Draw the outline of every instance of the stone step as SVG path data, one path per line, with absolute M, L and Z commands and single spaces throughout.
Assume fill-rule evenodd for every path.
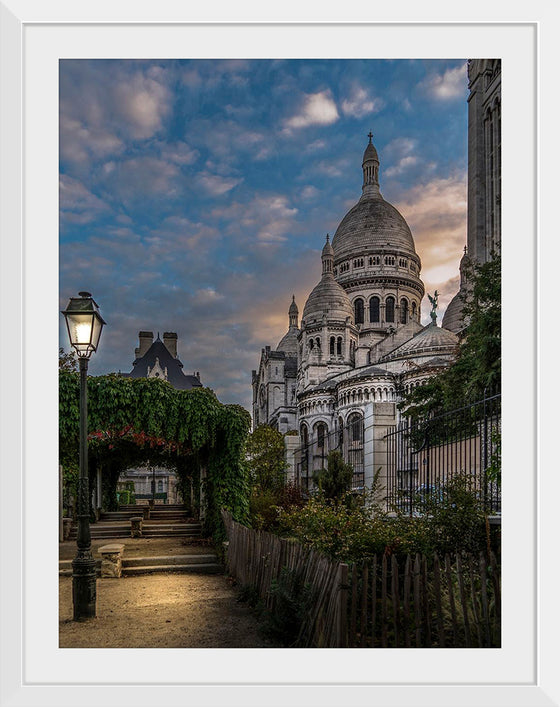
M 178 504 L 155 504 L 154 508 L 158 510 L 168 510 L 188 512 L 184 505 Z M 119 511 L 135 511 L 144 507 L 148 506 L 148 503 L 140 503 L 138 504 L 133 504 L 123 505 L 119 506 Z
M 122 575 L 131 576 L 152 573 L 164 573 L 168 572 L 179 573 L 222 574 L 225 568 L 217 562 L 217 555 L 183 555 L 179 556 L 166 556 L 122 559 Z M 59 576 L 72 576 L 72 560 L 59 561 Z M 96 559 L 96 566 L 98 578 L 101 572 L 101 559 Z
M 155 573 L 175 573 L 208 574 L 221 574 L 224 570 L 223 566 L 216 563 L 192 563 L 183 565 L 177 564 L 143 566 L 122 568 L 123 576 L 130 576 Z
M 131 558 L 127 558 L 123 556 L 122 564 L 123 568 L 128 568 L 142 566 L 173 565 L 208 564 L 217 563 L 217 556 L 214 554 L 189 554 L 187 555 L 155 556 L 151 556 Z

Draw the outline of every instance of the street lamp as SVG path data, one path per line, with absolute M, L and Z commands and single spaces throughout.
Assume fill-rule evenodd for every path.
M 93 352 L 97 350 L 104 322 L 98 311 L 98 306 L 89 292 L 79 292 L 80 297 L 71 298 L 66 309 L 62 313 L 65 317 L 71 344 L 78 356 L 80 377 L 80 430 L 79 453 L 79 475 L 77 491 L 77 516 L 78 520 L 77 541 L 77 554 L 72 562 L 73 594 L 73 619 L 78 619 L 96 617 L 96 563 L 91 551 L 91 537 L 89 521 L 89 510 L 90 500 L 88 468 L 87 427 L 87 376 L 88 362 Z

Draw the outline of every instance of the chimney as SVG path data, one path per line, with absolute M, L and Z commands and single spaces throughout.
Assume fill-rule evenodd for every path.
M 143 331 L 139 331 L 139 347 L 135 349 L 136 358 L 140 358 L 143 357 L 153 343 L 153 332 Z
M 177 358 L 177 341 L 178 337 L 176 332 L 164 332 L 163 337 L 163 342 L 166 347 L 170 353 L 174 358 Z

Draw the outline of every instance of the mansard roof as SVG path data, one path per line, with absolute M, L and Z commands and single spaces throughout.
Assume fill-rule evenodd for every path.
M 202 386 L 200 379 L 194 375 L 185 375 L 182 370 L 183 365 L 178 358 L 174 358 L 165 345 L 158 337 L 142 357 L 136 359 L 133 364 L 133 369 L 129 373 L 121 374 L 126 377 L 137 378 L 143 378 L 148 377 L 148 369 L 152 370 L 156 363 L 157 358 L 160 366 L 164 371 L 167 367 L 167 380 L 174 388 L 184 390 Z

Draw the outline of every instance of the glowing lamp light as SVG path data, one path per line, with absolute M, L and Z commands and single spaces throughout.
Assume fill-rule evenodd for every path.
M 71 298 L 66 309 L 62 312 L 65 317 L 71 345 L 76 351 L 79 358 L 89 359 L 92 353 L 97 350 L 102 329 L 105 323 L 100 314 L 98 306 L 89 292 L 80 292 L 78 297 Z

